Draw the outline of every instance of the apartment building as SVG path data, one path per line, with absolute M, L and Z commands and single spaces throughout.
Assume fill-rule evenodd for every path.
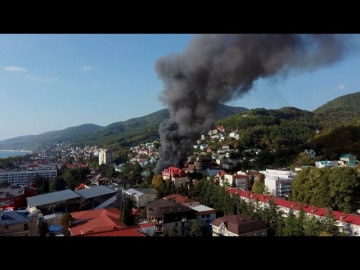
M 8 170 L 0 171 L 0 182 L 6 182 L 6 181 L 12 185 L 30 185 L 34 178 L 38 175 L 43 177 L 46 179 L 51 179 L 57 176 L 57 170 L 55 169 L 32 168 L 31 168 L 24 170 Z
M 266 171 L 259 171 L 265 176 L 265 180 L 264 181 L 265 185 L 268 189 L 271 195 L 272 196 L 277 197 L 281 197 L 281 198 L 290 196 L 292 182 L 295 177 L 297 174 L 296 172 L 287 170 L 280 170 L 266 169 Z
M 108 165 L 109 164 L 112 162 L 112 152 L 107 149 L 100 149 L 99 152 L 99 165 L 104 164 Z
M 164 199 L 161 199 L 153 202 L 147 205 L 147 219 L 149 223 L 155 225 L 155 236 L 163 236 L 167 232 L 171 232 L 174 228 L 179 236 L 189 235 L 192 223 L 197 220 L 197 215 L 198 211 L 184 205 L 180 204 Z
M 228 193 L 232 196 L 237 196 L 242 199 L 247 203 L 252 202 L 257 202 L 259 207 L 263 208 L 269 206 L 269 201 L 272 200 L 278 208 L 280 212 L 281 210 L 286 216 L 291 210 L 296 215 L 299 213 L 301 208 L 302 208 L 306 215 L 315 217 L 323 220 L 326 216 L 327 209 L 304 204 L 302 204 L 271 196 L 260 194 L 253 193 L 249 191 L 245 191 L 235 188 L 229 188 Z M 354 214 L 346 214 L 342 212 L 338 211 L 332 211 L 332 215 L 337 221 L 337 227 L 344 232 L 346 236 L 360 236 L 360 215 Z

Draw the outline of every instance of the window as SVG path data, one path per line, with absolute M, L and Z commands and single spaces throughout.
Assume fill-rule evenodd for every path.
M 5 229 L 9 229 L 9 225 L 5 225 Z
M 29 228 L 28 224 L 26 222 L 24 225 L 24 230 L 28 230 Z

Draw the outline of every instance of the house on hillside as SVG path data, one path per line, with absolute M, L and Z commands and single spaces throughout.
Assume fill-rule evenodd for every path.
M 305 149 L 304 152 L 308 154 L 310 158 L 314 159 L 316 155 L 316 152 L 312 149 Z
M 355 155 L 348 153 L 346 154 L 342 154 L 340 157 L 339 162 L 339 166 L 345 166 L 354 167 L 357 163 L 358 165 L 359 161 Z

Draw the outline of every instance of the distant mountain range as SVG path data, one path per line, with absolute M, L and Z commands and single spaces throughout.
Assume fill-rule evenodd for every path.
M 144 116 L 110 124 L 105 127 L 93 124 L 85 124 L 68 128 L 58 131 L 51 131 L 36 135 L 31 135 L 21 136 L 0 141 L 0 149 L 25 150 L 35 150 L 46 145 L 61 142 L 69 142 L 79 146 L 92 145 L 96 145 L 100 147 L 117 148 L 130 146 L 138 142 L 159 138 L 158 132 L 159 124 L 169 118 L 169 113 L 167 109 L 163 109 Z M 241 112 L 247 111 L 247 108 L 239 107 L 235 107 L 219 104 L 216 114 L 216 119 L 219 120 Z
M 169 118 L 169 113 L 167 109 L 163 109 L 144 116 L 110 124 L 105 127 L 93 124 L 85 124 L 68 128 L 58 131 L 51 131 L 37 135 L 21 136 L 0 141 L 0 149 L 25 150 L 36 150 L 46 145 L 53 144 L 59 142 L 68 142 L 78 146 L 93 145 L 114 149 L 119 149 L 132 146 L 142 142 L 155 140 L 159 138 L 158 129 L 160 124 Z M 313 111 L 308 113 L 306 117 L 311 117 L 313 122 L 318 123 L 320 129 L 330 131 L 344 125 L 360 126 L 360 92 L 358 92 L 338 97 L 326 103 Z M 223 120 L 251 110 L 243 107 L 235 107 L 219 104 L 216 114 L 216 120 Z M 278 113 L 271 115 L 280 115 L 287 107 L 278 109 Z M 309 112 L 307 111 L 296 109 L 303 112 Z M 298 113 L 295 109 L 292 113 Z

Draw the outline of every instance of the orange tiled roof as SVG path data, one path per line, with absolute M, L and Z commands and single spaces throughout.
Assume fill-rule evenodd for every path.
M 109 208 L 105 209 L 100 209 L 84 211 L 77 212 L 73 212 L 72 215 L 74 218 L 74 222 L 79 221 L 79 224 L 72 225 L 70 229 L 73 236 L 79 236 L 77 235 L 96 233 L 105 232 L 122 229 L 127 227 L 120 219 L 120 211 L 116 208 Z
M 126 228 L 102 232 L 98 232 L 81 235 L 82 236 L 91 236 L 91 237 L 95 236 L 108 237 L 106 236 L 113 237 L 144 237 L 148 236 L 138 231 L 141 229 L 141 226 L 136 226 L 134 227 Z

